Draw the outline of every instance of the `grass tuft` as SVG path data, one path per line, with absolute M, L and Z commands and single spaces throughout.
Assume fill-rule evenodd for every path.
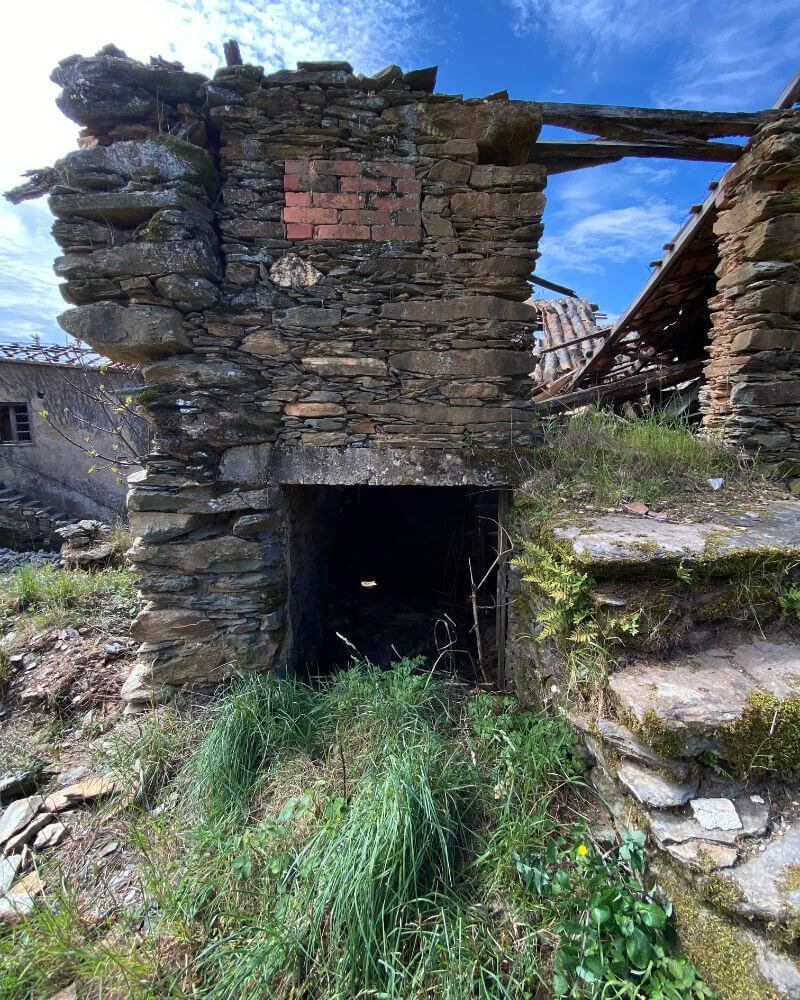
M 66 570 L 48 565 L 25 564 L 16 569 L 4 579 L 0 599 L 0 617 L 23 617 L 33 623 L 36 628 L 58 628 L 85 624 L 110 611 L 130 611 L 135 603 L 135 577 L 129 570 L 110 568 L 94 572 L 82 570 Z
M 709 494 L 708 478 L 723 478 L 728 485 L 763 482 L 762 475 L 737 452 L 709 438 L 701 438 L 686 421 L 657 412 L 622 417 L 598 407 L 589 407 L 578 413 L 545 424 L 544 441 L 535 451 L 531 479 L 522 490 L 536 498 L 548 498 L 555 494 L 602 505 L 631 500 L 652 503 L 668 497 L 675 501 L 698 493 Z

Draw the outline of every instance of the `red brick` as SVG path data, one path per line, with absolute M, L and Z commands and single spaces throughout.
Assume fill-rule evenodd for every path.
M 375 173 L 381 176 L 411 178 L 415 177 L 415 168 L 413 163 L 393 161 L 380 161 L 370 164 L 370 169 Z
M 330 162 L 331 172 L 339 176 L 352 176 L 361 173 L 363 166 L 362 162 L 349 160 L 335 160 Z
M 322 239 L 362 239 L 366 240 L 370 239 L 370 226 L 348 225 L 320 225 L 315 228 L 315 237 Z
M 418 210 L 419 206 L 418 199 L 413 196 L 407 195 L 402 196 L 390 195 L 373 195 L 371 199 L 369 207 L 379 209 L 386 209 L 392 211 L 413 211 Z
M 421 223 L 421 215 L 419 211 L 399 211 L 395 213 L 395 224 L 402 226 L 419 226 Z
M 402 194 L 414 194 L 419 195 L 421 192 L 421 182 L 415 179 L 403 178 L 397 178 L 394 182 L 394 190 Z
M 307 173 L 308 171 L 309 159 L 291 159 L 285 161 L 284 168 L 286 174 L 294 174 Z
M 340 213 L 340 222 L 344 224 L 387 225 L 391 223 L 391 213 L 387 211 L 355 210 L 356 211 L 344 210 Z
M 286 207 L 299 207 L 306 206 L 310 207 L 312 203 L 312 193 L 307 191 L 297 192 L 289 191 L 285 193 L 285 203 Z
M 372 240 L 420 241 L 420 231 L 419 227 L 411 226 L 372 226 Z
M 288 224 L 286 227 L 286 235 L 288 239 L 297 239 L 312 238 L 314 234 L 314 227 L 309 224 L 296 224 Z
M 338 219 L 338 212 L 334 209 L 300 207 L 295 208 L 285 208 L 283 212 L 283 218 L 285 222 L 311 223 L 322 224 L 335 224 Z
M 389 192 L 391 189 L 391 178 L 348 177 L 344 177 L 341 182 L 341 190 L 347 192 Z
M 309 176 L 302 174 L 287 174 L 284 178 L 284 191 L 290 192 L 305 191 L 309 189 Z
M 366 195 L 362 194 L 350 193 L 343 194 L 339 193 L 327 193 L 313 192 L 313 202 L 314 206 L 343 209 L 357 209 L 366 207 Z

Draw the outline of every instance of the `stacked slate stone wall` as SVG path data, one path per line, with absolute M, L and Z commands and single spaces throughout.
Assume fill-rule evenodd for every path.
M 410 484 L 480 481 L 467 470 L 476 455 L 529 442 L 531 422 L 526 405 L 535 312 L 526 302 L 540 234 L 545 170 L 527 162 L 542 121 L 537 105 L 500 99 L 472 100 L 430 93 L 428 73 L 403 74 L 396 66 L 371 79 L 355 76 L 348 64 L 300 64 L 297 70 L 266 75 L 256 66 L 221 69 L 211 82 L 158 59 L 146 67 L 111 47 L 91 58 L 70 57 L 54 73 L 63 112 L 84 126 L 80 149 L 55 165 L 51 197 L 65 298 L 76 306 L 60 319 L 64 328 L 111 358 L 141 362 L 145 387 L 138 400 L 156 430 L 157 445 L 130 483 L 129 504 L 136 541 L 131 553 L 147 603 L 134 628 L 141 645 L 140 667 L 125 688 L 134 703 L 158 694 L 163 686 L 220 680 L 236 666 L 266 669 L 286 656 L 287 518 L 280 486 L 291 482 L 366 482 L 369 476 Z
M 714 227 L 719 249 L 717 296 L 710 301 L 712 326 L 702 399 L 705 427 L 721 433 L 727 442 L 761 454 L 764 460 L 789 473 L 800 473 L 800 112 L 789 112 L 757 131 L 739 162 L 728 173 L 720 198 L 718 217 Z

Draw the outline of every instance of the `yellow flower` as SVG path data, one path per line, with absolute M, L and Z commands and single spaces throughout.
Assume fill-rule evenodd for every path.
M 577 847 L 577 853 L 579 857 L 585 857 L 588 855 L 589 851 L 588 847 L 582 843 Z

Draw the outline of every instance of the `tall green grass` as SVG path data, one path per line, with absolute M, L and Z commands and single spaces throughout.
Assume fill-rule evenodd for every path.
M 175 715 L 158 720 L 156 734 L 145 726 L 130 729 L 118 758 L 128 768 L 131 760 L 152 761 L 157 775 L 145 803 L 157 808 L 131 816 L 129 838 L 139 852 L 138 865 L 147 885 L 146 937 L 132 953 L 127 934 L 121 951 L 83 925 L 76 905 L 58 909 L 60 923 L 49 925 L 43 916 L 0 934 L 0 997 L 38 997 L 70 978 L 105 997 L 193 996 L 198 1000 L 239 1000 L 242 996 L 278 1000 L 513 1000 L 550 997 L 557 910 L 528 890 L 519 875 L 519 858 L 536 855 L 572 821 L 561 813 L 568 793 L 580 780 L 581 767 L 567 723 L 519 710 L 510 699 L 468 691 L 425 670 L 418 661 L 405 661 L 386 671 L 362 663 L 314 686 L 262 675 L 237 680 L 200 727 L 194 715 L 188 725 L 201 742 L 186 760 L 188 742 L 159 730 L 175 726 Z M 31 958 L 22 964 L 14 957 L 21 947 Z M 169 757 L 179 757 L 183 767 L 169 767 Z
M 631 500 L 652 503 L 668 497 L 676 499 L 698 493 L 709 494 L 708 477 L 721 477 L 730 485 L 763 481 L 758 469 L 747 463 L 737 451 L 723 446 L 712 438 L 702 437 L 685 420 L 656 412 L 619 416 L 607 410 L 590 406 L 582 412 L 554 420 L 545 425 L 543 443 L 533 453 L 527 490 L 540 498 L 550 497 L 554 492 L 601 504 Z
M 31 620 L 36 627 L 61 627 L 84 624 L 119 610 L 130 611 L 135 602 L 135 577 L 129 570 L 112 568 L 94 572 L 79 570 L 64 570 L 50 565 L 38 566 L 26 563 L 4 578 L 0 594 L 0 618 L 11 615 Z

